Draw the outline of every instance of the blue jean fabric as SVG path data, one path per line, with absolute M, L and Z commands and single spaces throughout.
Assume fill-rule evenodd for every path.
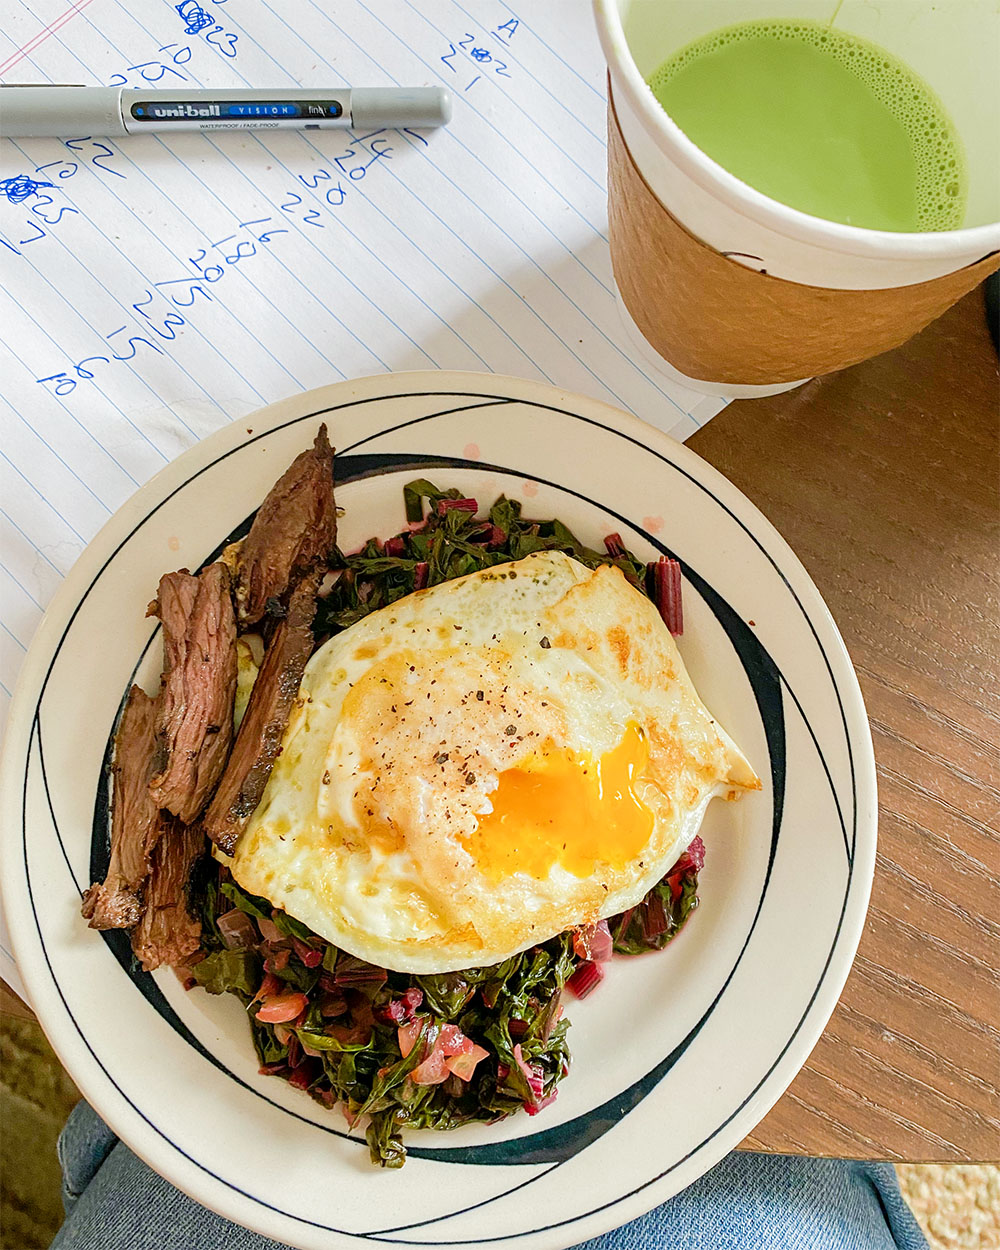
M 891 1165 L 734 1152 L 684 1191 L 649 1214 L 613 1232 L 582 1244 L 577 1250 L 927 1250 L 927 1244 L 900 1193 Z M 284 1250 L 278 1243 L 241 1228 L 206 1210 L 154 1173 L 122 1144 L 84 1101 L 73 1110 L 58 1142 L 67 1217 L 50 1250 Z

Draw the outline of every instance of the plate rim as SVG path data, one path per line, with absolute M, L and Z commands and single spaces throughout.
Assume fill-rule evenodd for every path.
M 741 491 L 692 449 L 616 406 L 542 382 L 491 373 L 424 370 L 373 375 L 298 393 L 230 421 L 174 458 L 136 491 L 108 519 L 74 563 L 46 610 L 25 656 L 12 699 L 0 766 L 0 817 L 20 813 L 17 779 L 34 737 L 35 716 L 29 712 L 45 689 L 45 669 L 57 653 L 56 634 L 71 622 L 95 578 L 128 537 L 136 519 L 154 501 L 160 505 L 197 471 L 216 459 L 320 411 L 386 396 L 454 396 L 521 401 L 557 408 L 620 435 L 668 460 L 699 485 L 710 489 L 720 504 L 747 529 L 798 601 L 810 626 L 822 624 L 822 650 L 831 681 L 842 701 L 845 736 L 853 757 L 857 823 L 852 879 L 847 888 L 841 925 L 819 984 L 788 1047 L 732 1119 L 742 1131 L 735 1142 L 724 1131 L 698 1149 L 701 1175 L 739 1142 L 781 1097 L 809 1056 L 833 1013 L 853 964 L 868 909 L 877 841 L 877 787 L 870 727 L 855 669 L 830 611 L 804 566 L 775 527 Z M 31 1001 L 45 1004 L 36 1014 L 57 1055 L 72 1055 L 69 1068 L 85 1097 L 120 1128 L 136 1154 L 203 1205 L 241 1223 L 232 1206 L 261 1208 L 261 1201 L 204 1171 L 133 1106 L 102 1071 L 60 994 L 40 940 L 29 940 L 25 925 L 13 923 L 10 938 Z M 556 1248 L 619 1226 L 651 1208 L 638 1194 L 664 1182 L 660 1176 L 600 1208 L 518 1239 L 522 1243 Z M 0 888 L 8 917 L 21 913 L 20 872 L 23 866 L 12 819 L 0 819 Z M 271 1219 L 249 1225 L 280 1239 Z M 395 1244 L 466 1245 L 466 1241 L 413 1243 L 390 1238 Z M 565 1243 L 558 1229 L 574 1228 L 574 1241 Z M 616 1210 L 611 1223 L 598 1217 L 603 1209 Z M 277 1220 L 300 1222 L 297 1217 L 281 1211 Z M 356 1242 L 365 1234 L 332 1234 Z M 514 1238 L 511 1234 L 496 1238 L 497 1244 Z M 182 483 L 166 489 L 179 476 Z

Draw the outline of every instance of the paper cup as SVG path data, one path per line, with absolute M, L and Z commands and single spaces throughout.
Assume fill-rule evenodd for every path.
M 1000 37 L 1000 7 L 988 0 L 888 0 L 876 5 L 867 0 L 770 0 L 595 0 L 594 12 L 609 71 L 609 210 L 612 262 L 629 323 L 688 385 L 727 395 L 771 393 L 871 356 L 907 340 L 1000 265 L 1000 79 L 996 60 Z M 936 91 L 964 143 L 969 175 L 966 221 L 961 229 L 943 232 L 903 233 L 862 229 L 814 217 L 773 200 L 727 172 L 689 140 L 658 103 L 644 80 L 666 59 L 696 38 L 736 22 L 779 17 L 834 21 L 836 28 L 877 43 L 911 67 Z

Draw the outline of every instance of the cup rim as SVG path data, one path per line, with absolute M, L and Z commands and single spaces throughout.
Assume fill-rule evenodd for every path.
M 900 260 L 942 258 L 970 263 L 1000 249 L 1000 221 L 948 231 L 898 232 L 857 227 L 831 221 L 785 205 L 748 185 L 702 151 L 665 112 L 640 74 L 630 54 L 622 58 L 620 51 L 629 47 L 616 0 L 592 0 L 595 21 L 611 79 L 609 87 L 621 88 L 630 106 L 649 135 L 698 186 L 763 225 L 797 241 L 863 257 Z

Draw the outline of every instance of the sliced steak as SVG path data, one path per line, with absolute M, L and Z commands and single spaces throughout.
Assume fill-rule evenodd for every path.
M 84 896 L 81 912 L 95 929 L 130 928 L 139 921 L 142 909 L 140 896 L 150 870 L 152 853 L 165 828 L 165 822 L 149 793 L 149 779 L 156 719 L 156 702 L 136 685 L 130 691 L 119 724 L 114 746 L 110 862 L 105 882 L 91 886 Z
M 300 454 L 276 483 L 258 510 L 250 531 L 240 550 L 235 594 L 240 624 L 245 627 L 260 621 L 270 600 L 280 600 L 300 576 L 328 558 L 336 540 L 336 518 L 333 483 L 333 453 L 324 423 L 320 428 L 312 448 Z
M 188 886 L 193 868 L 204 853 L 207 845 L 200 828 L 174 821 L 154 848 L 151 871 L 145 894 L 143 914 L 132 934 L 133 951 L 147 972 L 164 965 L 174 966 L 184 963 L 200 946 L 201 921 L 190 913 L 188 906 Z
M 236 625 L 230 587 L 230 573 L 223 563 L 213 563 L 196 577 L 185 571 L 167 574 L 160 579 L 157 599 L 150 605 L 149 614 L 158 616 L 163 626 L 164 663 L 150 791 L 154 804 L 191 823 L 205 805 L 225 765 L 233 737 L 233 710 L 237 679 Z
M 312 621 L 315 611 L 319 574 L 313 574 L 301 580 L 292 593 L 286 617 L 278 623 L 269 642 L 226 768 L 202 821 L 205 833 L 227 854 L 232 854 L 244 824 L 258 804 L 279 751 L 291 708 L 298 694 L 302 674 L 313 647 Z

